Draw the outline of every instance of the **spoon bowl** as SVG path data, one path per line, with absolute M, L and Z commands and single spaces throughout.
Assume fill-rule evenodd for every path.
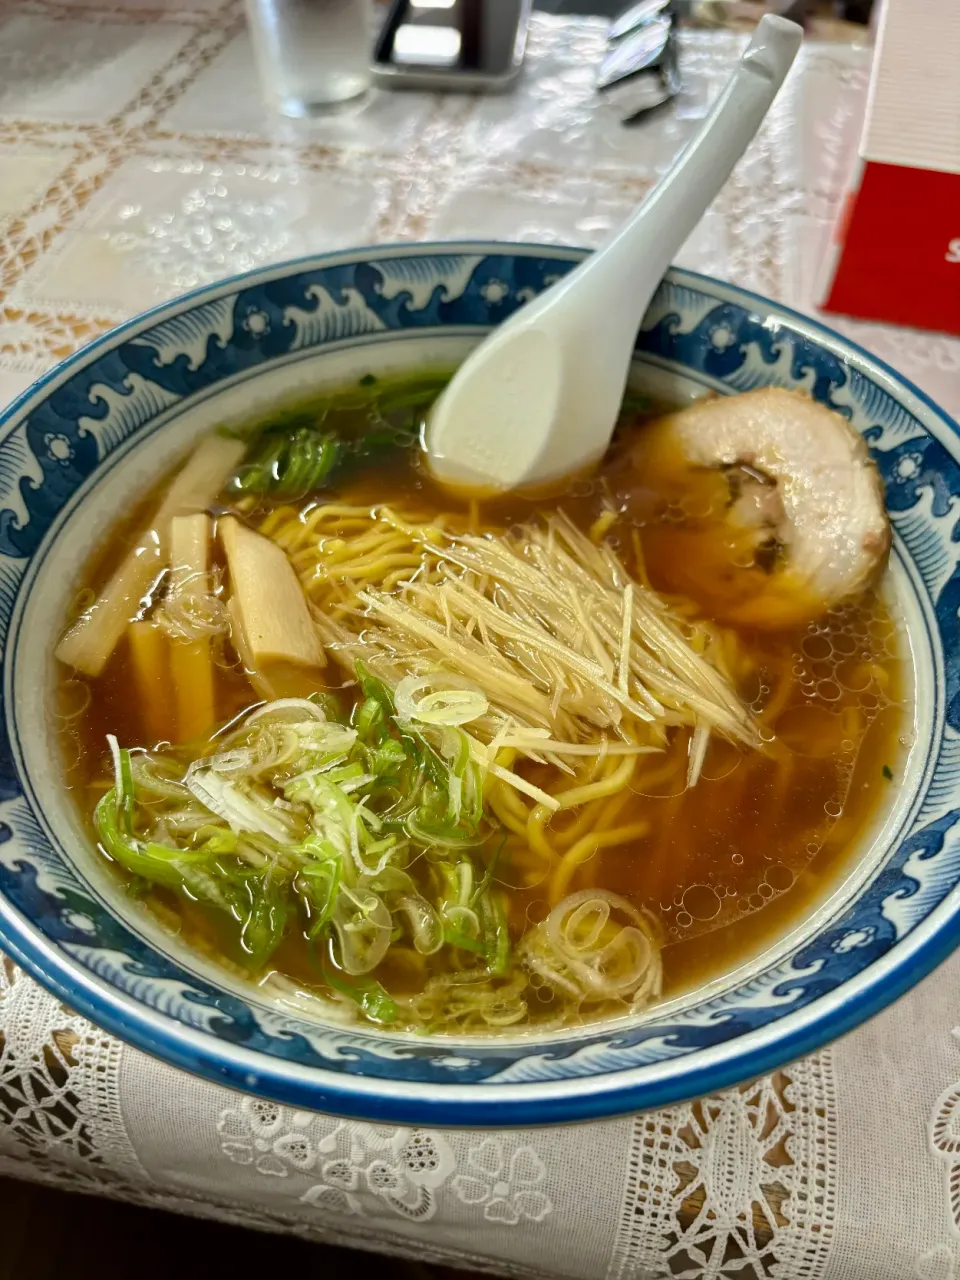
M 488 492 L 538 487 L 591 466 L 606 450 L 618 417 L 638 328 L 661 278 L 755 134 L 790 68 L 802 41 L 802 28 L 773 14 L 763 17 L 737 68 L 700 131 L 628 221 L 600 250 L 499 328 L 471 354 L 431 409 L 425 435 L 429 466 L 439 480 L 454 487 Z

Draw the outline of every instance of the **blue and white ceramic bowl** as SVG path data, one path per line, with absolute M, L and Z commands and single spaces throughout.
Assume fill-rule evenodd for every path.
M 379 1120 L 473 1126 L 562 1122 L 662 1105 L 758 1076 L 848 1030 L 894 999 L 948 955 L 960 936 L 960 542 L 956 541 L 960 470 L 959 429 L 914 387 L 827 328 L 729 285 L 682 271 L 670 272 L 646 317 L 636 350 L 636 379 L 679 401 L 707 388 L 724 394 L 771 383 L 803 389 L 848 416 L 866 438 L 882 472 L 896 533 L 892 567 L 917 673 L 915 731 L 905 775 L 845 879 L 793 933 L 733 974 L 632 1021 L 549 1035 L 458 1041 L 323 1026 L 278 1006 L 184 949 L 120 892 L 99 861 L 61 784 L 50 705 L 54 677 L 53 644 L 82 566 L 119 512 L 203 430 L 304 387 L 457 359 L 487 330 L 571 268 L 583 256 L 578 250 L 474 243 L 366 249 L 284 264 L 206 288 L 115 329 L 54 370 L 9 408 L 0 421 L 0 632 L 3 684 L 0 736 L 0 944 L 65 1001 L 111 1031 L 172 1063 L 283 1102 Z

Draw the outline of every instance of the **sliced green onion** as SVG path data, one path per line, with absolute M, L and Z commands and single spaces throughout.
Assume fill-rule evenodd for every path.
M 480 691 L 460 689 L 446 689 L 436 691 L 425 696 L 416 707 L 415 718 L 422 723 L 443 726 L 457 726 L 468 723 L 486 714 L 489 707 L 488 699 Z
M 497 895 L 487 892 L 481 899 L 480 905 L 483 928 L 483 947 L 489 973 L 494 976 L 502 976 L 508 972 L 510 953 L 510 939 L 505 915 Z
M 399 1016 L 399 1010 L 397 1004 L 382 985 L 376 979 L 366 978 L 348 980 L 339 972 L 332 962 L 322 966 L 322 974 L 329 987 L 357 1004 L 364 1016 L 374 1023 L 386 1025 L 396 1022 Z
M 393 697 L 387 685 L 369 672 L 364 663 L 359 661 L 355 664 L 356 674 L 362 691 L 365 697 L 377 701 L 380 705 L 385 717 L 393 718 L 395 714 L 395 705 Z
M 488 699 L 480 691 L 460 688 L 446 688 L 433 691 L 417 701 L 414 695 L 436 683 L 435 679 L 427 676 L 405 676 L 398 684 L 395 691 L 395 703 L 398 716 L 400 720 L 438 726 L 458 726 L 476 719 L 485 714 L 489 706 Z
M 492 882 L 494 874 L 506 842 L 506 834 L 503 834 L 492 856 L 486 866 L 484 874 L 471 899 L 471 905 L 476 904 L 488 891 Z
M 241 936 L 241 945 L 255 967 L 261 967 L 280 944 L 284 935 L 290 910 L 290 904 L 284 888 L 272 874 L 269 868 L 264 875 L 254 880 L 248 880 L 246 886 L 249 897 L 249 908 L 242 917 Z
M 97 806 L 96 824 L 104 851 L 138 880 L 170 888 L 228 914 L 239 926 L 239 942 L 252 966 L 262 967 L 280 944 L 296 914 L 307 937 L 330 954 L 323 973 L 330 987 L 351 1000 L 373 1022 L 390 1022 L 399 1016 L 397 1005 L 372 975 L 392 945 L 406 939 L 420 955 L 431 956 L 447 946 L 483 960 L 453 972 L 499 975 L 509 960 L 509 940 L 502 908 L 489 892 L 499 847 L 482 872 L 467 851 L 490 840 L 483 810 L 484 750 L 456 721 L 481 707 L 470 689 L 434 690 L 413 705 L 428 714 L 416 721 L 400 715 L 390 688 L 358 662 L 356 670 L 362 696 L 345 723 L 339 708 L 307 699 L 279 699 L 259 707 L 223 736 L 223 751 L 178 768 L 176 755 L 144 758 L 170 775 L 159 792 L 145 785 L 138 799 L 135 760 L 111 738 L 115 785 Z M 413 876 L 407 868 L 422 856 L 422 874 Z
M 465 849 L 477 846 L 483 843 L 486 837 L 481 834 L 473 834 L 465 831 L 453 824 L 441 823 L 431 823 L 425 820 L 419 815 L 414 815 L 407 818 L 404 825 L 409 836 L 425 845 L 451 849 Z
M 447 944 L 480 956 L 486 956 L 485 947 L 483 942 L 477 940 L 454 928 L 448 927 L 444 931 L 444 940 Z
M 339 859 L 334 858 L 320 864 L 309 864 L 301 868 L 295 883 L 296 887 L 307 900 L 311 917 L 308 932 L 310 938 L 318 937 L 330 920 L 335 906 L 342 875 L 342 867 Z

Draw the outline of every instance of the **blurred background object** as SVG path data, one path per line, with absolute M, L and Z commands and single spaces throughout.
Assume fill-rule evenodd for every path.
M 880 37 L 873 61 L 864 124 L 859 145 L 848 166 L 846 192 L 838 212 L 823 278 L 822 305 L 828 311 L 917 328 L 960 334 L 960 96 L 960 5 L 954 0 L 885 0 L 880 18 Z
M 598 70 L 597 87 L 607 103 L 618 112 L 624 123 L 634 123 L 650 110 L 662 106 L 680 91 L 682 83 L 677 37 L 680 26 L 750 32 L 764 15 L 771 12 L 803 24 L 812 38 L 855 40 L 863 38 L 863 24 L 869 20 L 873 0 L 858 0 L 857 4 L 825 4 L 810 0 L 635 0 L 625 9 L 616 10 L 608 32 L 608 50 Z M 611 8 L 601 0 L 564 0 L 562 3 L 604 5 L 604 13 Z M 857 25 L 846 20 L 854 13 L 858 19 Z M 559 12 L 556 2 L 550 7 Z
M 771 12 L 805 23 L 814 35 L 836 32 L 839 36 L 839 26 L 864 26 L 870 21 L 871 11 L 881 0 L 676 0 L 677 13 L 685 23 L 704 27 L 752 28 L 764 13 Z M 558 15 L 592 14 L 615 19 L 630 7 L 623 0 L 535 0 L 535 8 Z
M 284 116 L 309 116 L 364 95 L 373 78 L 385 87 L 473 91 L 509 89 L 521 66 L 531 0 L 393 0 L 373 6 L 373 0 L 246 0 L 247 16 L 264 99 Z M 534 9 L 557 16 L 590 16 L 611 19 L 611 43 L 597 75 L 597 85 L 615 112 L 627 123 L 672 99 L 682 86 L 676 39 L 677 27 L 750 31 L 765 13 L 775 13 L 804 24 L 812 38 L 861 41 L 876 0 L 631 0 L 532 0 Z
M 373 79 L 389 88 L 444 89 L 458 91 L 502 91 L 509 88 L 520 71 L 524 57 L 532 0 L 392 0 L 373 52 Z
M 674 0 L 639 0 L 613 20 L 608 35 L 608 50 L 598 71 L 597 87 L 626 123 L 649 110 L 662 105 L 679 92 L 681 84 L 678 63 L 677 30 L 678 8 Z
M 688 0 L 685 6 L 690 23 L 700 26 L 751 30 L 765 13 L 774 13 L 802 23 L 808 16 L 812 6 L 808 0 L 739 0 Z
M 803 24 L 809 36 L 816 39 L 855 40 L 863 36 L 863 27 L 868 23 L 875 0 L 684 0 L 691 25 L 749 31 L 754 27 L 764 13 L 773 12 Z
M 370 86 L 370 37 L 372 10 L 369 0 L 246 0 L 247 19 L 263 93 L 268 102 L 284 115 L 298 117 L 359 97 Z

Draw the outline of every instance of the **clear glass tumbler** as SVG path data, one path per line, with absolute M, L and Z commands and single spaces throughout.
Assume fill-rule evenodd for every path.
M 296 117 L 307 116 L 362 95 L 370 85 L 371 31 L 370 0 L 246 0 L 247 17 L 255 56 L 265 98 L 283 114 Z

